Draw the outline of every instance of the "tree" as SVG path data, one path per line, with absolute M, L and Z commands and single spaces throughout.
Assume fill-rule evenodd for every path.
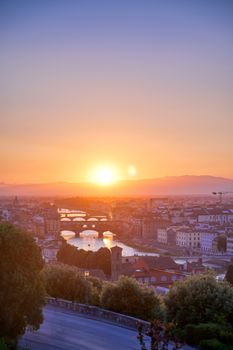
M 101 270 L 108 276 L 112 275 L 111 274 L 111 253 L 109 249 L 107 248 L 103 248 L 102 246 L 95 254 L 95 260 L 94 262 L 97 268 Z
M 70 265 L 76 266 L 80 268 L 93 269 L 99 269 L 103 271 L 107 276 L 111 276 L 111 254 L 109 248 L 101 248 L 96 252 L 90 251 L 86 251 L 82 249 L 79 249 L 64 242 L 57 254 L 57 260 L 63 263 Z
M 100 304 L 100 295 L 102 288 L 103 283 L 100 279 L 90 276 L 86 278 L 78 272 L 76 268 L 71 266 L 61 265 L 49 265 L 44 268 L 42 272 L 45 282 L 47 292 L 49 296 L 78 302 L 81 303 L 85 303 L 88 301 L 89 304 L 99 306 Z
M 222 234 L 218 236 L 217 239 L 217 245 L 218 251 L 222 252 L 226 252 L 226 247 L 227 243 L 226 236 Z
M 230 264 L 228 267 L 225 278 L 225 280 L 231 284 L 233 287 L 233 264 Z
M 115 283 L 106 283 L 103 287 L 101 298 L 101 306 L 107 309 L 125 314 L 139 318 L 146 319 L 152 319 L 160 315 L 161 311 L 159 298 L 155 294 L 152 290 L 145 286 L 140 285 L 135 279 L 126 277 L 122 277 Z
M 4 337 L 7 340 L 16 340 L 18 336 L 24 334 L 26 327 L 30 326 L 34 329 L 38 329 L 43 320 L 42 309 L 45 299 L 45 294 L 43 281 L 39 273 L 43 267 L 43 261 L 41 255 L 40 249 L 36 244 L 33 238 L 28 234 L 8 223 L 2 223 L 0 226 L 0 311 L 0 337 Z
M 60 298 L 68 300 L 77 301 L 81 303 L 85 303 L 86 299 L 86 295 L 87 291 L 91 292 L 91 284 L 87 281 L 74 270 L 76 269 L 71 267 L 65 266 L 60 266 L 52 265 L 44 268 L 43 272 L 46 288 L 47 293 L 51 296 L 56 298 Z
M 167 310 L 168 319 L 174 321 L 180 328 L 188 324 L 195 324 L 211 322 L 233 323 L 233 289 L 225 282 L 217 282 L 213 276 L 209 275 L 203 275 L 199 276 L 192 276 L 182 281 L 176 282 L 172 287 L 164 299 Z

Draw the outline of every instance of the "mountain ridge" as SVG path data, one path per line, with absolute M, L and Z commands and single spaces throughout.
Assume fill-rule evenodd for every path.
M 77 196 L 101 196 L 112 195 L 117 197 L 122 196 L 135 196 L 170 195 L 202 195 L 210 194 L 214 191 L 222 191 L 227 192 L 233 191 L 233 179 L 208 175 L 182 175 L 180 176 L 167 176 L 158 178 L 123 180 L 120 181 L 111 186 L 100 186 L 90 183 L 83 182 L 79 183 L 73 183 L 62 181 L 48 183 L 14 184 L 0 183 L 0 196 L 9 196 L 13 195 L 30 196 Z

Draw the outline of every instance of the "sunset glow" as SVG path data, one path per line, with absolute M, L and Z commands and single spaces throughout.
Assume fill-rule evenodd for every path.
M 117 171 L 118 170 L 111 166 L 100 166 L 92 170 L 91 181 L 98 185 L 105 186 L 111 185 L 120 179 Z
M 0 156 L 1 164 L 0 183 L 40 183 L 67 182 L 74 183 L 93 182 L 103 185 L 110 185 L 119 179 L 130 180 L 186 175 L 210 175 L 233 178 L 233 126 L 232 109 L 233 47 L 232 43 L 233 23 L 232 19 L 233 1 L 145 1 L 73 1 L 69 2 L 63 1 L 22 1 L 3 1 L 0 13 L 1 33 L 1 79 Z M 106 161 L 120 169 L 120 175 L 111 167 L 101 164 Z M 88 171 L 97 164 L 101 165 L 90 178 Z

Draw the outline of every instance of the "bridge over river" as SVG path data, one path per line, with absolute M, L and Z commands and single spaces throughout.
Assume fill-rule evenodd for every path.
M 107 219 L 103 220 L 99 220 L 92 218 L 92 221 L 91 219 L 87 219 L 87 220 L 83 218 L 82 220 L 77 220 L 73 219 L 73 220 L 62 219 L 61 221 L 60 228 L 61 226 L 61 231 L 67 230 L 75 232 L 75 237 L 80 237 L 80 235 L 83 231 L 88 230 L 94 230 L 98 232 L 99 233 L 99 237 L 103 237 L 104 232 L 109 231 L 116 233 L 119 226 L 119 222 Z

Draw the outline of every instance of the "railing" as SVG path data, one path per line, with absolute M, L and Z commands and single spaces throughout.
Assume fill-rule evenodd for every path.
M 133 317 L 121 314 L 104 309 L 94 306 L 82 304 L 62 299 L 55 298 L 51 297 L 47 297 L 47 304 L 63 308 L 70 310 L 75 311 L 80 314 L 93 317 L 93 318 L 100 319 L 123 326 L 123 327 L 130 328 L 136 330 L 140 321 L 143 327 L 143 331 L 145 332 L 149 329 L 150 323 L 143 320 L 137 319 Z

